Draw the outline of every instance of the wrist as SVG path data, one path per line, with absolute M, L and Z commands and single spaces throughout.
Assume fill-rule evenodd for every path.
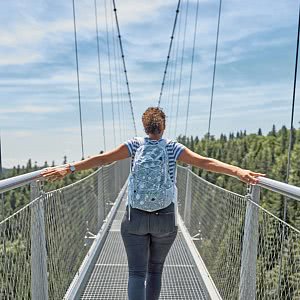
M 74 165 L 70 164 L 68 164 L 67 168 L 68 174 L 72 174 L 75 173 L 76 168 L 75 167 Z
M 239 176 L 241 169 L 240 167 L 234 166 L 233 169 L 233 176 L 238 177 L 239 177 Z

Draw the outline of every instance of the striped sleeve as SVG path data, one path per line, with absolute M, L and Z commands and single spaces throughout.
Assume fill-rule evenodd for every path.
M 182 152 L 186 147 L 182 144 L 178 142 L 174 141 L 172 143 L 173 156 L 175 160 L 177 160 Z
M 142 142 L 141 138 L 134 138 L 127 140 L 124 144 L 127 146 L 129 154 L 131 157 L 134 156 L 136 151 L 141 144 Z

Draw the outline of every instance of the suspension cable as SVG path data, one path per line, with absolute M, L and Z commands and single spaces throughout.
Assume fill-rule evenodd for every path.
M 181 63 L 179 79 L 178 91 L 177 102 L 176 118 L 175 127 L 175 138 L 177 135 L 177 123 L 179 112 L 179 104 L 181 93 L 182 74 L 183 70 L 183 65 L 185 50 L 186 32 L 187 27 L 187 23 L 189 6 L 189 0 L 187 0 L 186 2 L 186 6 L 185 23 L 184 28 L 183 43 L 181 57 Z
M 178 57 L 179 51 L 180 38 L 181 30 L 182 14 L 180 14 L 179 17 L 179 21 L 177 41 L 176 49 L 175 64 L 174 68 L 175 68 L 174 72 L 173 83 L 171 106 L 170 120 L 169 125 L 170 129 L 169 130 L 171 136 L 171 126 L 173 123 L 174 118 L 173 114 L 174 102 L 175 88 L 177 76 Z M 174 123 L 178 122 L 177 121 L 177 119 L 175 119 Z M 175 137 L 176 139 L 176 136 Z
M 178 0 L 178 1 L 175 18 L 173 28 L 171 37 L 169 47 L 168 54 L 165 67 L 163 78 L 162 82 L 161 87 L 158 104 L 158 107 L 160 107 L 161 100 L 164 86 L 167 72 L 170 56 L 172 48 L 174 36 L 175 31 L 176 27 L 179 10 L 180 6 L 181 0 Z
M 220 0 L 219 5 L 218 21 L 217 30 L 216 40 L 215 51 L 214 63 L 213 76 L 212 82 L 211 97 L 210 106 L 209 121 L 207 138 L 209 141 L 210 135 L 211 120 L 212 112 L 212 108 L 214 95 L 215 79 L 216 70 L 217 60 L 218 47 L 219 37 L 219 33 L 220 23 L 222 4 L 222 0 Z
M 289 179 L 291 160 L 291 153 L 292 149 L 293 137 L 292 132 L 294 128 L 293 124 L 294 122 L 294 117 L 295 103 L 296 97 L 297 77 L 298 64 L 299 50 L 299 46 L 300 26 L 300 5 L 299 7 L 298 27 L 297 38 L 296 54 L 295 63 L 294 77 L 293 90 L 293 95 L 291 112 L 290 131 L 289 147 L 288 152 L 288 157 L 287 172 L 286 183 L 288 183 Z
M 129 100 L 131 111 L 135 135 L 137 135 L 136 123 L 135 120 L 133 108 L 132 99 L 129 84 L 127 71 L 125 62 L 125 58 L 123 48 L 122 42 L 119 25 L 115 0 L 113 0 L 113 5 L 114 9 L 115 17 L 118 33 L 119 42 L 120 46 L 123 63 L 123 65 L 125 77 L 127 88 Z
M 120 59 L 118 59 L 118 65 L 119 73 L 118 71 L 119 76 L 120 92 L 121 104 L 122 122 L 122 127 L 123 131 L 122 133 L 125 139 L 127 137 L 126 134 L 126 126 L 125 119 L 124 104 L 125 100 L 124 97 L 124 93 L 125 95 L 121 81 L 121 78 L 122 68 Z M 121 58 L 121 52 L 119 44 L 117 42 L 117 46 L 118 54 L 120 54 L 120 56 L 117 55 L 117 57 Z
M 76 22 L 75 5 L 74 0 L 72 0 L 73 12 L 73 16 L 74 34 L 75 50 L 76 62 L 77 78 L 77 82 L 78 100 L 79 107 L 80 125 L 81 143 L 81 147 L 82 159 L 84 159 L 84 146 L 83 135 L 82 120 L 81 101 L 80 87 L 79 72 L 78 58 L 77 39 Z
M 94 0 L 95 19 L 96 34 L 97 46 L 98 65 L 99 81 L 99 86 L 101 103 L 101 107 L 102 125 L 103 143 L 104 151 L 106 151 L 106 146 L 105 129 L 104 114 L 103 95 L 102 85 L 101 68 L 100 50 L 99 39 L 98 20 L 97 11 L 98 13 L 97 6 L 97 0 Z
M 113 93 L 112 81 L 111 68 L 110 47 L 109 38 L 108 20 L 107 11 L 107 7 L 106 0 L 104 0 L 105 12 L 106 31 L 106 38 L 107 46 L 108 58 L 109 76 L 110 86 L 111 104 L 112 112 L 113 130 L 114 146 L 116 146 L 116 133 L 115 124 L 114 107 L 114 103 L 113 98 L 114 100 Z
M 119 91 L 119 86 L 117 69 L 116 54 L 115 32 L 114 28 L 113 15 L 112 2 L 110 1 L 111 19 L 112 34 L 113 36 L 112 40 L 113 48 L 114 61 L 115 77 L 115 83 L 117 99 L 117 110 L 119 122 L 119 128 L 120 142 L 122 139 L 121 120 L 120 112 Z
M 291 156 L 293 140 L 293 135 L 294 125 L 293 127 L 294 119 L 294 113 L 296 96 L 297 76 L 298 65 L 299 49 L 300 24 L 300 4 L 298 10 L 298 26 L 297 37 L 296 52 L 295 65 L 294 74 L 293 91 L 292 106 L 291 110 L 290 129 L 289 147 L 288 150 L 288 159 L 287 168 L 286 183 L 290 182 L 289 181 L 289 179 L 291 164 Z M 282 264 L 284 247 L 285 225 L 284 226 L 282 231 L 281 246 L 280 260 L 279 267 L 278 292 L 278 298 L 280 294 L 281 285 L 282 271 Z M 284 201 L 284 210 L 283 221 L 286 222 L 287 216 L 287 200 L 285 196 Z
M 197 35 L 198 20 L 199 4 L 199 0 L 197 0 L 196 14 L 195 19 L 194 35 L 193 44 L 192 57 L 191 66 L 190 77 L 189 86 L 188 99 L 186 116 L 185 133 L 185 137 L 187 134 L 187 130 L 189 114 L 189 110 L 191 93 L 192 82 L 193 74 L 193 70 L 195 51 L 195 46 Z
M 169 70 L 170 70 L 166 75 L 166 81 L 164 81 L 169 83 L 165 84 L 167 91 L 164 96 L 167 99 L 166 104 L 166 108 L 167 114 L 170 118 L 171 112 L 170 98 L 171 92 L 173 72 L 172 64 L 171 64 L 175 57 L 175 55 L 174 51 L 171 51 L 170 56 L 171 57 L 172 55 L 172 58 L 169 63 Z M 168 135 L 170 135 L 170 121 L 168 127 L 167 125 Z

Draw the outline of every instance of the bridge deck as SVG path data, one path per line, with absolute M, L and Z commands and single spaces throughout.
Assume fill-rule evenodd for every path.
M 127 299 L 127 288 L 128 270 L 126 254 L 122 241 L 120 230 L 121 221 L 125 211 L 125 201 L 122 201 L 111 227 L 104 245 L 100 253 L 94 268 L 81 296 L 81 299 Z M 176 239 L 169 253 L 164 267 L 162 289 L 160 299 L 169 300 L 189 299 L 190 300 L 203 300 L 207 299 L 204 293 L 200 278 L 192 257 L 180 231 L 179 231 Z

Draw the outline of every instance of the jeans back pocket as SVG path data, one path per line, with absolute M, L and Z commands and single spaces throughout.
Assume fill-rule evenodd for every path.
M 151 214 L 150 219 L 149 225 L 150 229 L 149 230 L 151 234 L 166 234 L 174 232 L 176 230 L 175 221 L 175 213 L 173 212 L 157 212 Z
M 128 233 L 133 234 L 140 235 L 144 235 L 148 233 L 149 233 L 148 218 L 147 212 L 142 211 L 137 209 L 131 208 L 130 215 L 130 220 L 128 220 L 128 208 L 126 214 L 126 225 Z

